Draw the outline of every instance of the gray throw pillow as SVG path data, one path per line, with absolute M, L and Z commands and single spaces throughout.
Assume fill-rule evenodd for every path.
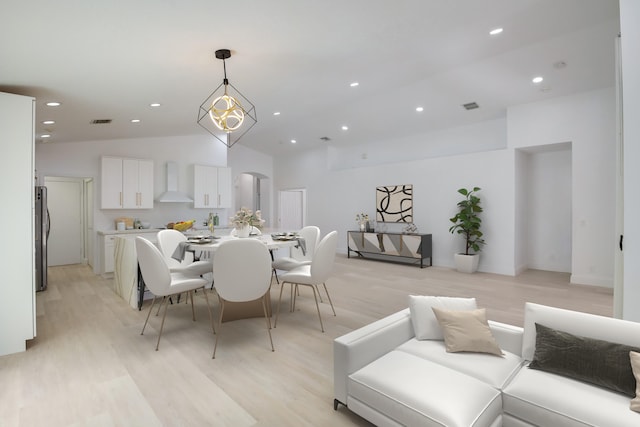
M 573 335 L 563 331 L 553 329 L 540 324 L 536 323 L 536 345 L 533 359 L 529 365 L 530 368 L 544 371 L 564 376 L 603 387 L 626 395 L 631 397 L 635 397 L 636 382 L 633 374 L 629 356 L 630 351 L 640 351 L 640 349 L 626 345 Z

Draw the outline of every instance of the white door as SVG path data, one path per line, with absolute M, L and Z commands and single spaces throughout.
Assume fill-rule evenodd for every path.
M 48 266 L 75 264 L 83 263 L 83 223 L 84 219 L 82 214 L 83 192 L 83 178 L 45 177 L 44 181 L 47 190 L 51 229 L 48 241 Z
M 305 224 L 306 202 L 306 190 L 302 189 L 296 189 L 292 190 L 284 190 L 279 192 L 279 200 L 280 204 L 279 209 L 279 226 L 281 230 L 289 231 L 301 229 Z

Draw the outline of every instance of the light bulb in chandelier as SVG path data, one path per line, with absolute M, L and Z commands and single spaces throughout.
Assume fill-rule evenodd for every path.
M 209 110 L 209 116 L 217 128 L 227 133 L 235 131 L 242 125 L 245 116 L 243 107 L 237 99 L 227 94 L 225 89 L 224 95 L 218 97 L 213 101 Z

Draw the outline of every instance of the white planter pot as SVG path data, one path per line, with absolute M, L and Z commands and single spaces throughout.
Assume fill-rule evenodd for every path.
M 251 226 L 247 225 L 244 226 L 236 228 L 237 236 L 237 237 L 241 238 L 245 238 L 249 237 L 251 229 Z
M 458 253 L 454 255 L 454 261 L 457 271 L 465 273 L 473 273 L 477 271 L 479 260 L 479 254 L 466 255 Z

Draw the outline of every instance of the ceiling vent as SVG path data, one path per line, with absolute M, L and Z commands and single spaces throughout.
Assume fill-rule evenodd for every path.
M 325 142 L 327 142 L 331 140 L 332 139 L 326 136 L 322 136 L 324 137 L 320 137 L 320 141 L 321 140 Z
M 155 201 L 162 202 L 172 202 L 176 203 L 187 202 L 194 202 L 191 198 L 183 193 L 178 191 L 178 165 L 174 162 L 167 162 L 166 169 L 167 191 L 160 195 Z
M 112 121 L 112 119 L 95 119 L 90 121 L 91 124 L 110 124 Z
M 479 108 L 479 106 L 476 102 L 473 102 L 469 103 L 463 104 L 463 106 L 466 110 L 470 110 Z

